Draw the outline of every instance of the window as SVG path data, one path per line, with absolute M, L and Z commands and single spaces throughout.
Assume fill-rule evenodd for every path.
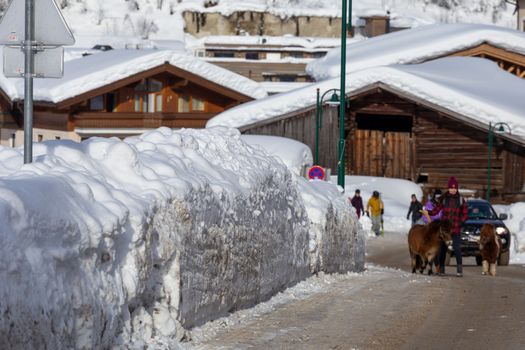
M 290 52 L 290 57 L 297 58 L 303 58 L 304 56 L 305 55 L 301 52 Z
M 15 133 L 12 133 L 10 137 L 9 143 L 11 148 L 14 148 L 15 147 L 16 135 Z
M 279 81 L 282 82 L 295 82 L 296 80 L 296 76 L 290 75 L 280 75 L 279 77 Z
M 203 100 L 199 98 L 195 97 L 192 97 L 192 111 L 205 111 L 205 104 Z
M 107 113 L 108 112 L 116 112 L 116 106 L 117 108 L 116 101 L 117 101 L 116 94 L 114 93 L 109 93 L 107 94 L 106 95 L 106 99 L 105 104 Z
M 326 52 L 313 52 L 312 57 L 315 58 L 320 58 L 325 56 L 326 54 Z
M 256 52 L 248 52 L 247 54 L 246 52 L 245 58 L 249 60 L 258 60 L 259 58 L 259 54 Z
M 226 52 L 222 51 L 224 52 L 214 52 L 213 56 L 216 57 L 232 58 L 234 57 L 234 53 L 232 52 Z
M 103 110 L 104 108 L 104 98 L 102 94 L 91 99 L 90 100 L 90 109 L 93 110 Z
M 62 137 L 56 136 L 55 135 L 55 140 L 60 140 L 61 138 Z
M 276 60 L 280 60 L 281 58 L 281 54 L 279 53 L 270 53 L 270 52 L 266 54 L 266 59 L 268 60 L 272 60 L 272 61 Z
M 162 112 L 162 103 L 163 99 L 161 94 L 156 94 L 158 95 L 155 95 L 156 100 L 155 103 L 155 111 L 158 112 Z
M 178 112 L 189 112 L 189 104 L 190 100 L 189 96 L 179 96 L 178 101 Z
M 152 79 L 143 79 L 140 83 L 135 86 L 134 91 L 135 91 L 134 98 L 134 112 L 146 112 L 150 113 L 157 112 L 162 112 L 163 101 L 162 90 L 162 82 Z
M 189 96 L 179 96 L 178 101 L 178 112 L 181 113 L 187 113 L 191 111 L 194 112 L 192 111 L 204 112 L 205 110 L 205 102 L 204 100 L 197 97 Z
M 43 140 L 43 135 L 39 134 L 37 137 L 37 142 L 42 142 Z

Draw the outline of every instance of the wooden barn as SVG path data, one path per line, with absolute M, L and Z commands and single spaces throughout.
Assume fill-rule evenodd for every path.
M 34 141 L 61 139 L 81 140 L 93 136 L 113 136 L 122 137 L 139 134 L 162 126 L 173 128 L 203 128 L 210 118 L 232 107 L 259 97 L 266 97 L 266 92 L 257 83 L 239 75 L 180 52 L 153 50 L 113 50 L 66 62 L 64 79 L 35 79 L 33 130 Z M 23 91 L 17 90 L 15 83 L 18 79 L 3 79 L 0 108 L 3 116 L 0 126 L 2 145 L 14 147 L 23 143 Z
M 446 58 L 419 65 L 391 67 L 380 67 L 349 75 L 349 79 L 364 80 L 367 75 L 373 78 L 348 91 L 345 118 L 345 174 L 350 175 L 363 175 L 391 177 L 408 179 L 422 184 L 427 188 L 445 188 L 449 175 L 457 176 L 461 187 L 476 196 L 486 196 L 488 184 L 489 123 L 501 122 L 504 115 L 511 115 L 510 129 L 505 129 L 503 133 L 493 130 L 493 145 L 491 153 L 490 178 L 491 198 L 497 201 L 525 200 L 525 135 L 514 135 L 512 127 L 523 130 L 525 123 L 525 102 L 519 102 L 520 91 L 525 91 L 525 81 L 516 78 L 486 60 L 473 58 Z M 304 107 L 245 124 L 238 128 L 244 133 L 283 136 L 298 140 L 308 145 L 314 153 L 316 134 L 316 105 L 308 102 Z M 322 126 L 319 130 L 319 163 L 336 173 L 338 161 L 339 122 L 338 109 L 323 103 Z M 463 80 L 467 90 L 471 80 L 478 76 L 482 77 L 476 84 L 486 82 L 486 90 L 477 97 L 475 83 L 471 91 L 463 91 L 455 86 L 447 86 L 448 82 L 458 79 Z M 416 78 L 424 80 L 428 72 L 436 74 L 438 67 L 444 71 L 436 80 L 445 79 L 438 84 L 430 79 L 421 83 L 422 90 L 410 86 Z M 486 91 L 494 93 L 492 99 L 483 101 Z M 283 99 L 294 101 L 293 93 L 284 94 Z M 330 83 L 318 83 L 317 87 L 326 90 Z M 480 119 L 470 109 L 479 108 Z M 330 82 L 337 87 L 338 78 Z M 502 106 L 500 102 L 509 102 L 510 106 Z M 296 92 L 298 100 L 305 98 Z M 483 71 L 491 78 L 483 78 Z M 462 68 L 468 72 L 458 73 Z M 505 96 L 504 101 L 500 101 L 500 96 Z
M 380 36 L 349 45 L 347 52 L 347 86 L 345 122 L 345 174 L 383 176 L 410 179 L 431 188 L 446 186 L 446 179 L 452 175 L 457 176 L 463 188 L 478 196 L 485 196 L 489 186 L 493 200 L 525 199 L 525 137 L 522 132 L 525 121 L 523 96 L 525 72 L 525 33 L 495 26 L 458 24 L 454 25 L 428 26 Z M 240 128 L 244 133 L 273 135 L 293 138 L 310 146 L 314 153 L 316 148 L 316 90 L 320 90 L 320 94 L 339 87 L 339 57 L 330 51 L 327 56 L 309 64 L 308 70 L 319 83 L 282 95 L 283 106 L 276 113 L 278 101 L 272 101 L 267 111 L 259 103 L 247 103 L 234 113 L 255 116 L 241 120 L 229 122 L 230 114 L 226 112 L 211 120 L 207 125 L 223 124 Z M 322 126 L 319 130 L 319 164 L 331 168 L 332 174 L 337 172 L 339 132 L 338 109 L 329 106 L 322 101 Z M 422 75 L 417 78 L 441 89 L 418 94 L 410 90 L 410 84 L 400 86 L 399 70 L 409 74 L 412 68 L 415 77 L 418 69 L 423 69 Z M 468 64 L 463 63 L 459 68 L 443 67 L 436 71 L 428 65 L 434 62 L 444 62 L 453 58 L 470 60 L 476 66 L 483 62 L 477 70 L 466 76 L 462 71 L 472 71 Z M 501 133 L 495 130 L 489 171 L 489 126 L 505 120 L 504 115 L 509 117 L 510 128 Z M 369 80 L 366 74 L 375 77 Z

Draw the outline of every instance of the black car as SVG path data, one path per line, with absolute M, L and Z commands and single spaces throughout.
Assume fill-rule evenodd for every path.
M 477 240 L 480 234 L 480 230 L 483 225 L 487 223 L 492 224 L 498 229 L 502 244 L 500 255 L 498 259 L 498 265 L 503 265 L 505 266 L 509 264 L 510 253 L 511 235 L 508 229 L 502 221 L 508 218 L 506 214 L 497 215 L 490 203 L 482 199 L 467 199 L 468 209 L 468 219 L 463 223 L 461 231 L 461 250 L 463 256 L 475 256 L 477 265 L 481 265 L 482 261 L 479 250 L 479 244 Z M 446 264 L 448 265 L 451 257 L 455 253 L 448 251 L 446 258 Z

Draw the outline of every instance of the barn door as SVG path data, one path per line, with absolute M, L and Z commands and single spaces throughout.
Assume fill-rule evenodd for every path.
M 411 166 L 412 162 L 410 133 L 406 132 L 395 132 L 376 130 L 363 130 L 357 129 L 354 134 L 353 161 L 353 174 L 360 175 L 401 178 L 406 179 L 411 178 Z

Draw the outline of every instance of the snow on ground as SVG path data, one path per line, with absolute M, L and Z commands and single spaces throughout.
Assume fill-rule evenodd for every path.
M 354 289 L 368 285 L 374 281 L 378 281 L 387 278 L 394 278 L 406 281 L 413 284 L 433 283 L 431 278 L 425 275 L 414 275 L 401 270 L 376 266 L 371 264 L 367 264 L 366 271 L 359 273 L 333 274 L 321 274 L 310 277 L 294 286 L 279 293 L 266 302 L 261 303 L 249 309 L 238 311 L 226 317 L 223 317 L 195 328 L 189 333 L 191 343 L 181 345 L 181 349 L 199 349 L 200 344 L 214 338 L 219 332 L 225 332 L 258 319 L 262 316 L 271 312 L 286 304 L 296 301 L 304 300 L 317 293 L 326 292 L 333 284 L 344 283 Z
M 513 241 L 511 252 L 511 257 L 510 264 L 525 264 L 525 202 L 519 202 L 509 205 L 494 205 L 494 208 L 498 214 L 505 213 L 508 215 L 508 219 L 504 221 L 506 226 L 512 234 Z
M 173 348 L 184 335 L 183 329 L 255 304 L 319 271 L 338 272 L 362 270 L 364 263 L 364 235 L 354 220 L 355 215 L 335 185 L 326 182 L 312 183 L 293 174 L 279 158 L 269 155 L 263 148 L 248 146 L 235 129 L 179 130 L 159 129 L 120 141 L 116 138 L 92 138 L 81 143 L 62 140 L 34 144 L 34 163 L 23 165 L 23 148 L 0 148 L 0 216 L 3 228 L 0 234 L 0 313 L 0 339 L 3 344 L 23 344 L 29 348 L 108 348 L 113 346 Z M 304 157 L 284 157 L 296 168 L 295 162 L 304 162 Z M 312 203 L 306 200 L 314 196 L 320 200 Z M 283 149 L 304 151 L 300 146 Z
M 423 193 L 420 186 L 410 181 L 401 179 L 374 177 L 367 176 L 345 176 L 345 194 L 350 200 L 354 195 L 355 189 L 360 189 L 363 205 L 366 211 L 367 201 L 372 197 L 372 192 L 376 190 L 379 192 L 384 204 L 384 230 L 390 232 L 407 233 L 411 226 L 411 221 L 406 219 L 406 215 L 409 207 L 412 194 L 416 194 L 417 198 L 421 201 Z M 365 215 L 360 218 L 360 223 L 369 236 L 375 236 L 371 230 L 371 220 Z M 332 181 L 336 183 L 338 178 L 332 176 Z

